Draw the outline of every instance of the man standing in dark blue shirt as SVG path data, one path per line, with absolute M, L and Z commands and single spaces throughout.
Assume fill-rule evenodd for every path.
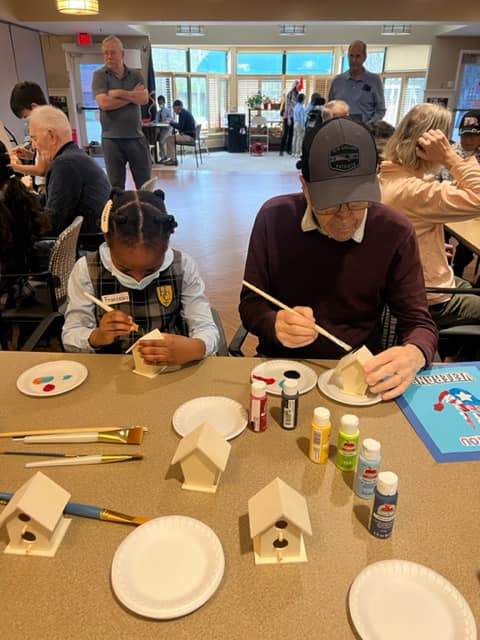
M 171 120 L 170 125 L 179 132 L 175 135 L 169 136 L 166 141 L 168 159 L 162 163 L 166 165 L 175 166 L 178 164 L 176 159 L 175 144 L 180 144 L 183 142 L 192 142 L 195 138 L 195 130 L 196 124 L 193 116 L 188 110 L 184 108 L 181 100 L 175 100 L 173 104 L 174 113 L 178 114 L 178 122 Z

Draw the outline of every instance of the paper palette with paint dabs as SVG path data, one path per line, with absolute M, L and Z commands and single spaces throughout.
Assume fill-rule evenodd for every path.
M 436 461 L 445 462 L 480 460 L 480 363 L 472 362 L 452 365 L 435 365 L 420 372 L 405 393 L 397 401 L 403 412 Z

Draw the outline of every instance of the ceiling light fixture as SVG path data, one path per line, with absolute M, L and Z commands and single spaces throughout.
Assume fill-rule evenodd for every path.
M 72 15 L 95 15 L 99 13 L 99 4 L 98 0 L 56 0 L 57 10 L 62 13 Z
M 411 35 L 411 24 L 391 24 L 389 25 L 384 25 L 381 35 L 386 36 L 398 36 Z
M 284 24 L 280 26 L 280 36 L 305 36 L 305 25 L 293 24 Z
M 203 25 L 177 25 L 176 30 L 176 36 L 194 36 L 192 37 L 204 36 L 205 34 Z

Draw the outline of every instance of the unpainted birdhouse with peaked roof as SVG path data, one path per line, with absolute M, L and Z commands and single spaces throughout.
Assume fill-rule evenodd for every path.
M 303 536 L 305 534 L 312 535 L 311 526 L 306 498 L 278 477 L 249 499 L 248 506 L 250 529 L 250 534 L 253 541 L 255 564 L 307 562 L 307 558 Z
M 4 552 L 9 554 L 30 555 L 53 557 L 62 541 L 71 521 L 62 515 L 70 496 L 68 492 L 41 472 L 37 473 L 18 489 L 12 497 L 0 516 L 0 528 L 5 523 L 10 541 Z
M 365 396 L 368 389 L 368 385 L 366 381 L 363 365 L 374 356 L 366 346 L 363 346 L 359 349 L 346 355 L 339 360 L 329 383 L 336 385 L 346 393 L 354 395 Z
M 160 366 L 147 364 L 140 355 L 139 344 L 142 340 L 164 340 L 160 330 L 156 329 L 141 337 L 133 346 L 134 367 L 133 372 L 148 378 L 154 378 L 166 368 L 165 364 Z
M 180 462 L 184 478 L 183 489 L 215 493 L 217 488 L 221 475 L 225 469 L 231 450 L 231 446 L 219 432 L 209 423 L 204 422 L 181 440 L 170 465 Z

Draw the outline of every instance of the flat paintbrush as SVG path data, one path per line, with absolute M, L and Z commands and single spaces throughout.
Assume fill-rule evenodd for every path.
M 88 443 L 97 442 L 125 444 L 142 444 L 145 429 L 142 427 L 135 427 L 129 428 L 125 427 L 120 429 L 110 431 L 84 432 L 60 433 L 42 434 L 41 432 L 15 436 L 14 439 L 26 443 Z
M 63 513 L 66 515 L 72 515 L 106 521 L 133 525 L 137 526 L 147 522 L 150 518 L 142 518 L 132 516 L 108 509 L 90 505 L 72 502 L 68 502 Z M 12 493 L 4 492 L 0 492 L 0 504 L 8 504 L 13 495 Z

